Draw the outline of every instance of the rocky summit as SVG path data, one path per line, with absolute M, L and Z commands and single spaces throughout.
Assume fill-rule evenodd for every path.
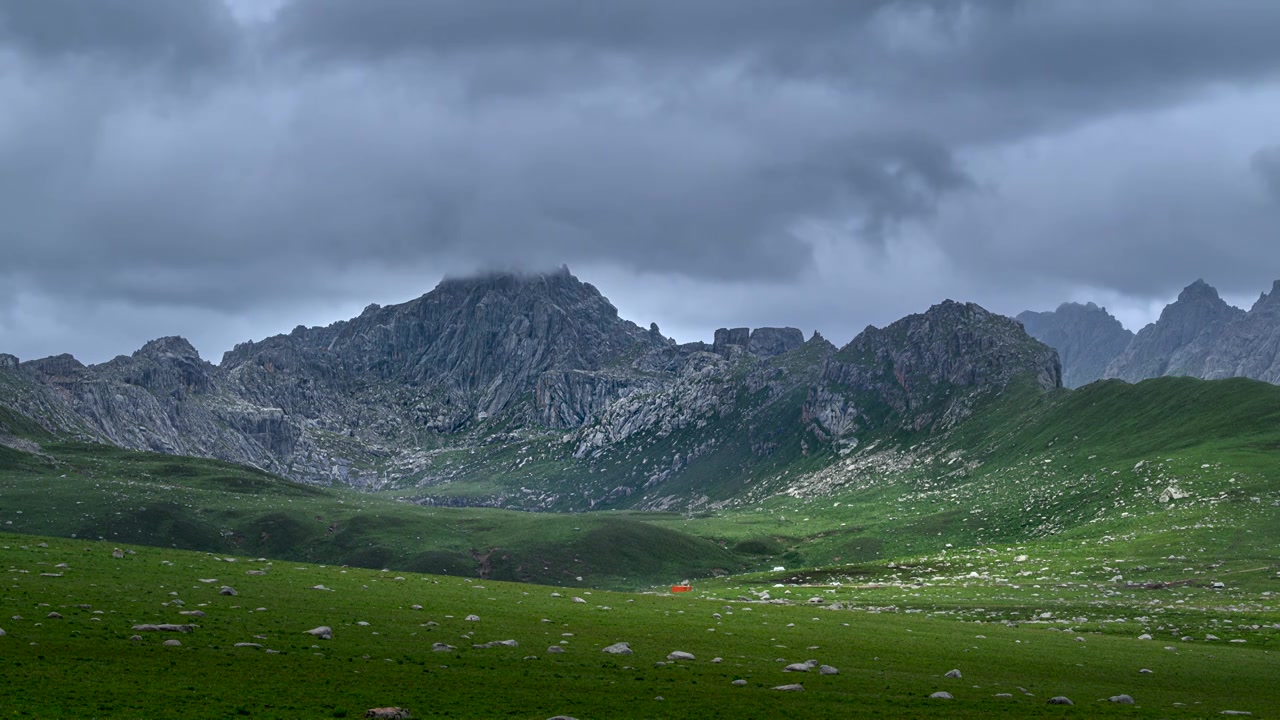
M 1219 297 L 1217 291 L 1202 280 L 1198 280 L 1182 291 L 1175 302 L 1165 308 L 1157 321 L 1139 331 L 1129 347 L 1112 361 L 1103 376 L 1136 382 L 1144 379 L 1169 375 L 1202 377 L 1206 360 L 1214 350 L 1228 325 L 1244 316 L 1244 311 L 1229 305 Z
M 1030 335 L 1058 351 L 1063 368 L 1063 385 L 1074 389 L 1102 378 L 1108 365 L 1130 345 L 1135 334 L 1128 330 L 1104 308 L 1091 302 L 1086 304 L 1063 303 L 1056 310 L 1048 312 L 1027 311 L 1015 316 Z
M 675 343 L 651 324 L 647 329 L 624 319 L 598 290 L 563 270 L 542 275 L 497 274 L 446 280 L 428 294 L 400 305 L 368 307 L 356 318 L 238 345 L 214 365 L 178 336 L 154 340 L 133 354 L 89 367 L 66 355 L 24 362 L 0 355 L 0 410 L 15 411 L 56 433 L 128 448 L 223 459 L 269 470 L 299 481 L 400 489 L 423 502 L 552 509 L 689 507 L 739 501 L 776 491 L 788 462 L 847 450 L 885 435 L 948 429 L 1015 382 L 1048 390 L 1062 386 L 1062 371 L 1056 351 L 1027 335 L 1020 324 L 971 304 L 947 301 L 881 329 L 871 327 L 839 350 L 816 332 L 808 341 L 797 328 L 723 328 L 711 342 Z M 431 492 L 476 478 L 498 485 L 484 493 Z

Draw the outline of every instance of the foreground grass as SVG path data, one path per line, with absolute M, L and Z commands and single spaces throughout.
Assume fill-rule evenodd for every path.
M 1088 632 L 1052 632 L 1037 624 L 1008 625 L 1001 619 L 977 623 L 912 614 L 745 601 L 756 596 L 726 583 L 689 596 L 558 590 L 539 586 L 283 562 L 145 547 L 116 560 L 109 543 L 0 534 L 0 565 L 5 569 L 0 614 L 0 718 L 358 717 L 369 707 L 399 705 L 422 717 L 483 718 L 545 718 L 561 713 L 580 718 L 943 717 L 1201 717 L 1232 709 L 1263 716 L 1280 710 L 1280 658 L 1262 643 L 1174 643 Z M 142 633 L 142 641 L 130 641 L 135 623 L 194 622 L 199 626 L 189 635 Z M 781 660 L 798 663 L 811 658 L 840 669 L 839 675 L 783 673 Z M 605 656 L 599 649 L 618 640 L 632 643 L 634 656 Z M 302 631 L 322 624 L 333 627 L 333 640 L 315 640 Z M 803 604 L 812 588 L 770 588 Z M 827 597 L 852 604 L 861 590 L 841 587 Z M 697 659 L 657 666 L 673 650 L 692 652 Z M 510 638 L 520 646 L 473 649 L 472 644 Z M 1124 692 L 1135 697 L 1134 706 L 1112 704 L 1105 699 Z M 1057 694 L 1072 698 L 1074 708 L 1046 705 Z M 769 689 L 797 681 L 806 689 L 796 694 Z M 956 696 L 952 702 L 927 698 L 938 689 Z M 435 641 L 457 646 L 450 652 L 432 652 Z M 963 671 L 963 680 L 942 677 L 953 667 Z M 180 648 L 160 645 L 167 636 L 181 640 Z M 223 585 L 234 586 L 237 596 L 219 595 Z M 565 648 L 561 655 L 545 652 L 551 644 Z M 239 642 L 259 643 L 263 648 L 233 647 Z M 196 609 L 205 617 L 179 615 Z

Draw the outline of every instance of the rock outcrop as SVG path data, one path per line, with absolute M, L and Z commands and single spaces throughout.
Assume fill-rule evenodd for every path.
M 1054 312 L 1024 312 L 1015 317 L 1023 325 L 1029 335 L 1058 351 L 1063 368 L 1063 386 L 1071 388 L 1080 387 L 1102 378 L 1109 364 L 1127 348 L 1135 336 L 1103 308 L 1094 304 L 1063 303 Z

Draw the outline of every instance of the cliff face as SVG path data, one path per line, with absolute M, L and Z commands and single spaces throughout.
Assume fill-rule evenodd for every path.
M 678 344 L 623 319 L 598 290 L 563 271 L 542 275 L 495 275 L 448 281 L 416 300 L 389 307 L 371 306 L 354 319 L 238 345 L 215 367 L 182 338 L 162 338 L 102 365 L 86 366 L 67 355 L 26 362 L 0 356 L 0 404 L 29 415 L 53 430 L 131 448 L 212 457 L 262 467 L 301 481 L 369 487 L 424 487 L 471 478 L 507 477 L 513 487 L 476 502 L 523 507 L 581 508 L 623 503 L 655 507 L 722 500 L 741 491 L 761 472 L 780 478 L 788 463 L 829 443 L 845 447 L 882 430 L 948 428 L 968 415 L 975 403 L 1022 377 L 1046 389 L 1061 386 L 1061 371 L 1054 351 L 1027 336 L 1017 323 L 974 306 L 948 302 L 882 329 L 870 328 L 840 351 L 816 334 L 807 343 L 797 328 L 720 329 L 711 343 Z M 553 468 L 535 476 L 520 471 L 533 461 Z
M 1245 316 L 1245 312 L 1222 301 L 1215 289 L 1199 280 L 1183 290 L 1175 302 L 1165 307 L 1158 321 L 1140 330 L 1130 345 L 1109 364 L 1104 374 L 1105 378 L 1117 378 L 1132 382 L 1160 376 L 1182 376 L 1205 377 L 1206 361 L 1214 353 L 1229 325 Z
M 1269 294 L 1263 293 L 1248 312 L 1232 321 L 1225 329 L 1206 359 L 1200 376 L 1207 379 L 1217 379 L 1231 377 L 1248 377 L 1280 385 L 1280 281 L 1275 282 Z
M 1015 317 L 1023 325 L 1029 335 L 1058 351 L 1063 368 L 1063 385 L 1074 389 L 1102 378 L 1109 364 L 1127 348 L 1134 338 L 1134 333 L 1124 328 L 1119 321 L 1102 308 L 1094 304 L 1064 303 L 1052 312 L 1024 312 Z

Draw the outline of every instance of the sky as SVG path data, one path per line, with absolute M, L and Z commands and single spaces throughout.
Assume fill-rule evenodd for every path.
M 27 359 L 68 352 L 89 363 L 130 353 L 155 336 L 183 335 L 214 363 L 237 342 L 353 317 L 370 303 L 391 304 L 422 296 L 442 278 L 489 270 L 534 271 L 565 265 L 612 300 L 623 316 L 682 341 L 709 340 L 716 327 L 792 325 L 843 344 L 869 324 L 880 326 L 951 297 L 1008 314 L 1094 300 L 1136 331 L 1197 277 L 1246 308 L 1280 276 L 1280 6 L 1275 0 L 670 0 L 531 0 L 524 2 L 394 0 L 0 0 L 0 350 Z

